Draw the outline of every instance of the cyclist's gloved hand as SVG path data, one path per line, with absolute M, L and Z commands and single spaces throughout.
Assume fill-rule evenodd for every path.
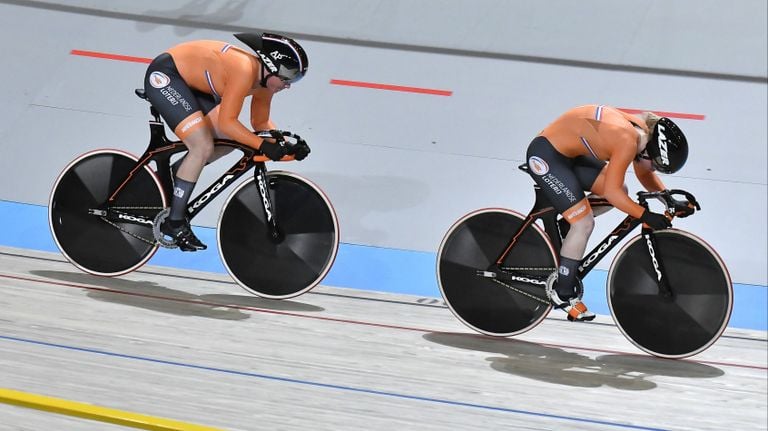
M 655 230 L 663 229 L 671 227 L 671 222 L 665 215 L 652 212 L 647 209 L 646 208 L 640 218 L 641 221 L 649 226 Z
M 293 152 L 295 160 L 302 160 L 306 158 L 310 154 L 311 150 L 306 141 L 297 136 L 296 137 L 298 140 L 296 144 L 293 147 Z
M 259 149 L 261 152 L 273 161 L 279 161 L 287 154 L 287 150 L 285 146 L 282 142 L 274 143 L 266 141 L 262 141 L 261 145 Z
M 680 201 L 673 198 L 672 199 L 674 214 L 677 217 L 684 218 L 691 215 L 696 211 L 694 205 L 686 201 Z

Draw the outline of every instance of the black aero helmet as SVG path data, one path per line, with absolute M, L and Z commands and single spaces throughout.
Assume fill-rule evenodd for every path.
M 308 59 L 305 51 L 296 41 L 285 36 L 269 33 L 238 33 L 233 35 L 255 51 L 260 58 L 263 69 L 268 73 L 264 73 L 261 85 L 264 86 L 269 76 L 276 75 L 288 83 L 295 83 L 305 75 L 308 67 Z
M 688 155 L 688 145 L 687 140 L 680 128 L 667 117 L 661 117 L 654 127 L 649 141 L 645 150 L 655 169 L 663 173 L 669 174 L 674 173 L 681 169 L 686 162 Z

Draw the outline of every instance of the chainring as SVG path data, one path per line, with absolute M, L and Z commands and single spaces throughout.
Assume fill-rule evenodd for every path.
M 158 244 L 165 248 L 174 249 L 178 247 L 175 241 L 167 239 L 165 235 L 160 231 L 160 227 L 163 221 L 167 218 L 170 213 L 170 208 L 165 208 L 156 215 L 153 222 L 153 235 Z

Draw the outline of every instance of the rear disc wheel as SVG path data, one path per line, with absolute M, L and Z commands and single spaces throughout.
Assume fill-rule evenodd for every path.
M 145 166 L 137 170 L 131 178 L 121 188 L 114 201 L 106 205 L 110 196 L 128 177 L 129 172 L 136 166 L 137 160 L 133 155 L 116 150 L 99 150 L 82 155 L 69 164 L 58 177 L 53 187 L 49 203 L 49 224 L 54 240 L 64 256 L 77 267 L 88 273 L 105 276 L 116 276 L 132 271 L 146 263 L 157 249 L 152 232 L 152 220 L 156 212 L 166 206 L 166 200 L 159 182 L 153 171 Z M 107 222 L 103 217 L 93 214 L 94 211 L 105 211 L 109 208 L 151 208 L 119 210 L 124 214 Z
M 515 267 L 514 273 L 518 281 L 506 279 L 502 282 L 516 289 L 511 289 L 488 277 L 478 276 L 478 271 L 483 271 L 494 265 L 497 258 L 502 255 L 508 243 L 524 222 L 524 217 L 516 212 L 500 209 L 485 209 L 468 214 L 454 224 L 445 235 L 438 252 L 437 270 L 438 282 L 443 298 L 454 315 L 467 326 L 483 334 L 498 336 L 509 336 L 523 333 L 538 325 L 552 308 L 545 296 L 546 277 L 556 269 L 556 255 L 546 235 L 534 225 L 528 226 L 518 238 L 501 266 Z M 537 280 L 533 284 L 524 280 Z

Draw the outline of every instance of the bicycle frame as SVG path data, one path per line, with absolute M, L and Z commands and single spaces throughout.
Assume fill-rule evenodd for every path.
M 562 245 L 563 236 L 558 225 L 557 212 L 546 197 L 539 186 L 534 183 L 535 202 L 519 229 L 514 233 L 504 250 L 495 261 L 494 267 L 488 270 L 498 270 L 511 276 L 514 268 L 502 266 L 504 261 L 517 242 L 521 234 L 531 225 L 541 220 L 545 231 L 555 250 L 559 251 Z M 579 264 L 577 278 L 582 281 L 588 274 L 605 256 L 609 252 L 634 230 L 642 222 L 638 219 L 627 215 L 610 233 L 583 258 Z M 656 258 L 656 243 L 653 231 L 650 227 L 644 225 L 641 233 L 646 242 L 662 295 L 667 296 L 672 296 L 662 262 Z M 527 278 L 515 277 L 514 281 L 535 285 L 543 285 L 548 275 L 540 279 L 533 276 L 527 276 Z M 589 196 L 589 200 L 591 207 L 613 207 L 605 198 Z M 640 205 L 647 209 L 647 199 L 658 194 L 641 192 L 638 198 Z
M 261 207 L 270 228 L 270 237 L 277 241 L 282 237 L 275 215 L 275 209 L 268 191 L 266 161 L 266 157 L 253 147 L 229 139 L 215 139 L 214 144 L 218 146 L 227 146 L 241 151 L 243 155 L 215 181 L 187 204 L 187 215 L 190 221 L 198 214 L 215 198 L 250 169 L 254 167 L 254 176 L 261 199 Z M 153 226 L 155 221 L 135 214 L 128 214 L 120 209 L 112 208 L 111 205 L 124 187 L 131 179 L 135 173 L 153 161 L 165 196 L 173 196 L 173 183 L 170 160 L 173 155 L 188 150 L 182 141 L 170 141 L 166 136 L 164 124 L 157 110 L 151 105 L 150 110 L 153 119 L 149 121 L 150 129 L 150 141 L 148 147 L 122 183 L 111 193 L 102 215 L 113 221 L 128 222 Z

